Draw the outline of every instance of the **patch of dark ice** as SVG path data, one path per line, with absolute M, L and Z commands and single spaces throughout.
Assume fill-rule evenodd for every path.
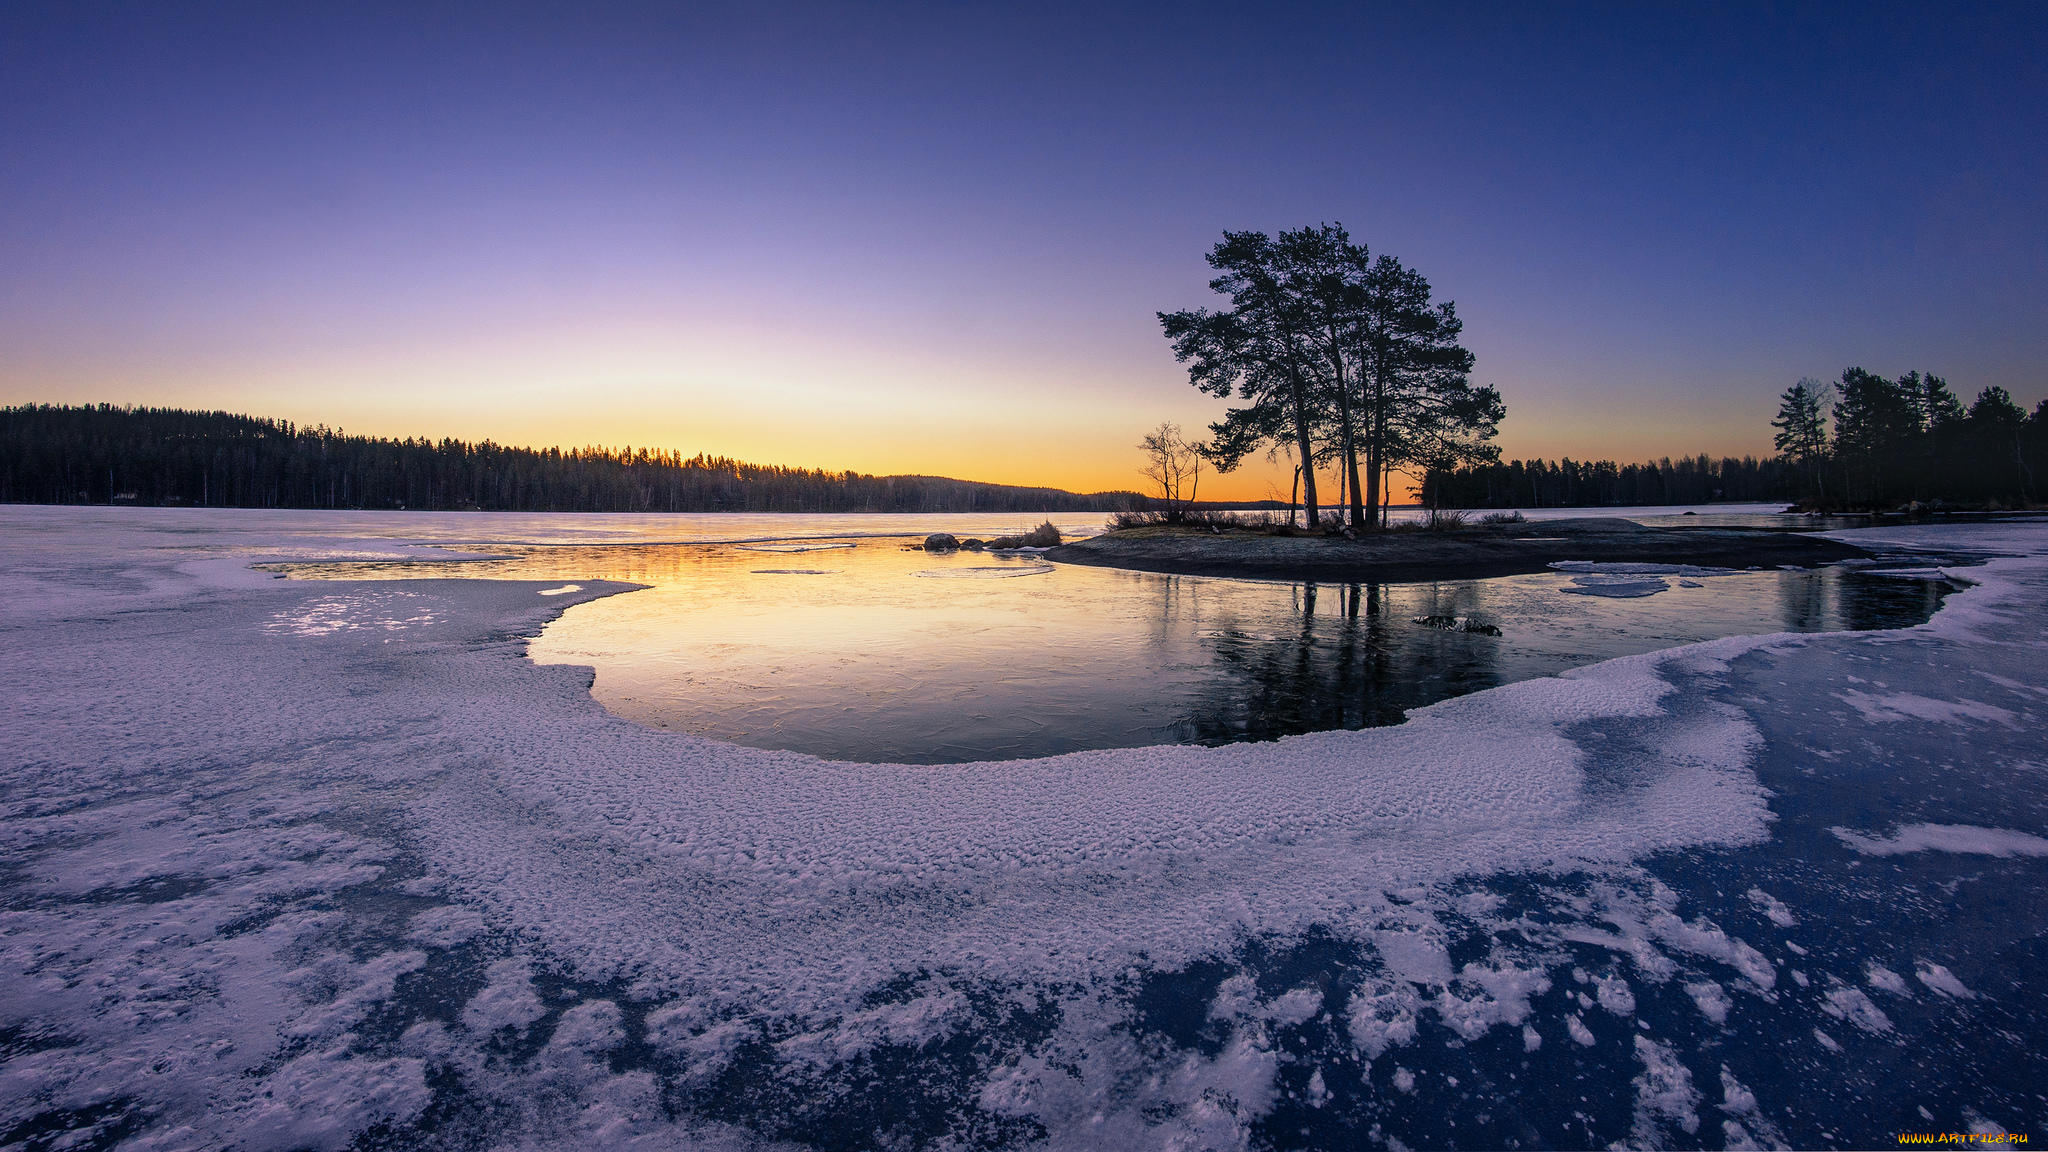
M 1738 569 L 1709 566 L 1639 562 L 1601 562 L 1577 560 L 1552 561 L 1546 566 L 1558 572 L 1593 575 L 1646 576 L 1680 576 L 1698 578 L 1737 574 Z
M 812 543 L 755 544 L 740 545 L 741 550 L 775 553 L 800 553 L 827 550 L 850 549 L 857 545 L 850 542 L 816 542 Z
M 913 573 L 915 577 L 946 579 L 996 579 L 1046 574 L 1056 570 L 1054 565 L 953 567 L 920 570 Z
M 1575 577 L 1572 584 L 1559 589 L 1567 593 L 1608 598 L 1642 598 L 1666 591 L 1671 587 L 1664 580 L 1652 577 L 1595 575 Z

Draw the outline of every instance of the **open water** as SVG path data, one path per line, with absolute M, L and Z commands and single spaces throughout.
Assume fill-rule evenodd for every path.
M 1024 530 L 1033 518 L 1014 516 L 625 517 L 587 528 L 573 517 L 493 517 L 494 542 L 448 533 L 497 557 L 450 566 L 440 562 L 294 565 L 293 576 L 345 578 L 465 575 L 476 578 L 627 581 L 647 589 L 572 608 L 530 646 L 535 661 L 593 666 L 595 697 L 614 713 L 652 727 L 857 762 L 938 763 L 1027 758 L 1085 749 L 1235 742 L 1399 723 L 1409 708 L 1616 657 L 1729 635 L 1895 628 L 1924 621 L 1949 587 L 1947 582 L 1839 568 L 1677 574 L 1650 581 L 1650 595 L 1607 597 L 1580 572 L 1410 584 L 1303 584 L 1160 575 L 1048 564 L 1034 554 L 926 553 L 915 545 L 929 530 L 988 535 Z M 1625 511 L 1649 523 L 1786 526 L 1771 510 L 1714 507 Z M 1068 537 L 1097 529 L 1096 517 L 1059 517 Z M 1477 632 L 1436 627 L 1462 618 Z

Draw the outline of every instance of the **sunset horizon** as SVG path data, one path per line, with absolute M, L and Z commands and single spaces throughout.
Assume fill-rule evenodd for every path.
M 2040 178 L 2022 65 L 2029 25 L 1994 8 L 1959 23 L 1902 7 L 1843 22 L 1813 12 L 1678 20 L 1621 10 L 1577 26 L 1499 10 L 1452 42 L 1418 14 L 1299 11 L 1268 21 L 1185 8 L 1174 16 L 804 11 L 807 23 L 759 11 L 620 8 L 588 23 L 535 14 L 483 25 L 429 13 L 222 10 L 206 21 L 84 8 L 13 13 L 6 80 L 9 212 L 0 226 L 0 404 L 105 402 L 232 411 L 391 437 L 451 437 L 532 446 L 639 445 L 805 468 L 940 475 L 1088 492 L 1136 483 L 1139 436 L 1164 419 L 1198 436 L 1227 406 L 1189 389 L 1154 316 L 1212 302 L 1203 254 L 1224 233 L 1344 221 L 1362 243 L 1420 269 L 1464 317 L 1476 382 L 1497 387 L 1508 405 L 1497 442 L 1505 458 L 1592 459 L 1770 455 L 1769 413 L 1785 387 L 1853 367 L 1944 375 L 1965 397 L 2002 386 L 2027 409 L 2048 394 L 2048 265 L 2039 228 L 2020 227 Z M 1219 500 L 1284 497 L 1291 470 L 1258 457 L 1204 485 Z M 1834 96 L 1872 61 L 1904 56 L 1864 106 Z M 1945 60 L 1968 63 L 1968 85 L 1911 80 Z M 1247 89 L 1285 115 L 1254 114 L 1232 95 Z

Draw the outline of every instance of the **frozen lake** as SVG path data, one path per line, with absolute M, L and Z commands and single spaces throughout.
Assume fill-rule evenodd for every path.
M 1047 564 L 1031 554 L 925 553 L 898 537 L 813 537 L 836 518 L 816 517 L 783 527 L 806 534 L 802 541 L 494 547 L 510 557 L 461 564 L 464 577 L 571 582 L 601 578 L 649 587 L 573 608 L 531 644 L 534 660 L 594 667 L 593 696 L 612 712 L 643 724 L 756 746 L 864 762 L 954 763 L 1161 744 L 1217 744 L 1398 723 L 1409 708 L 1606 659 L 1724 636 L 1902 627 L 1925 621 L 1948 584 L 1884 573 L 1925 561 L 1904 560 L 1871 573 L 1855 567 L 1643 577 L 1573 572 L 1424 584 L 1306 585 L 1173 576 Z M 391 580 L 451 575 L 446 562 L 288 565 L 293 578 Z M 1433 627 L 1458 619 L 1495 628 L 1500 634 Z
M 1431 592 L 1466 616 L 1498 616 L 1502 637 L 1413 630 L 1419 586 L 1321 591 L 1066 571 L 1001 579 L 917 577 L 943 563 L 881 544 L 868 527 L 834 529 L 852 547 L 799 553 L 741 551 L 736 541 L 806 534 L 714 529 L 662 518 L 477 518 L 0 507 L 0 1147 L 1891 1147 L 1906 1132 L 2039 1132 L 2048 1114 L 2048 527 L 2036 522 L 1867 529 L 1848 539 L 1923 557 L 1926 578 L 1756 572 L 1614 600 L 1566 591 L 1592 572 Z M 711 665 L 708 647 L 648 653 L 652 619 L 712 624 L 705 590 L 745 600 L 755 627 L 727 634 L 740 657 L 794 672 L 829 615 L 747 653 L 740 637 L 820 604 L 826 577 L 764 569 L 838 570 L 855 605 L 1049 596 L 1051 622 L 1017 635 L 1073 646 L 1088 615 L 1120 653 L 1164 631 L 1188 680 L 1222 676 L 1234 652 L 1303 660 L 1311 683 L 1364 665 L 1343 643 L 1416 671 L 1485 666 L 1402 724 L 1257 741 L 920 764 L 823 758 L 633 722 L 592 698 L 587 673 L 527 659 L 554 644 L 604 648 L 627 670 L 661 660 Z M 509 561 L 464 562 L 469 579 L 392 579 L 448 546 L 526 543 Z M 378 579 L 282 580 L 249 564 L 341 559 L 381 566 Z M 871 684 L 888 661 L 861 656 L 909 627 L 861 636 L 836 649 Z M 908 646 L 929 668 L 976 615 L 942 616 L 928 639 Z M 1429 655 L 1431 644 L 1494 643 L 1487 658 Z M 1118 690 L 1132 710 L 1181 690 Z

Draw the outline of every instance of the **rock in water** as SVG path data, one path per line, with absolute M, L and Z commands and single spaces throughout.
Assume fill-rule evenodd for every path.
M 957 538 L 950 533 L 934 533 L 926 537 L 923 546 L 926 551 L 933 552 L 957 550 L 960 546 Z
M 1501 629 L 1493 625 L 1474 621 L 1467 617 L 1444 615 L 1431 615 L 1412 618 L 1414 623 L 1439 630 L 1494 636 L 1502 635 Z

